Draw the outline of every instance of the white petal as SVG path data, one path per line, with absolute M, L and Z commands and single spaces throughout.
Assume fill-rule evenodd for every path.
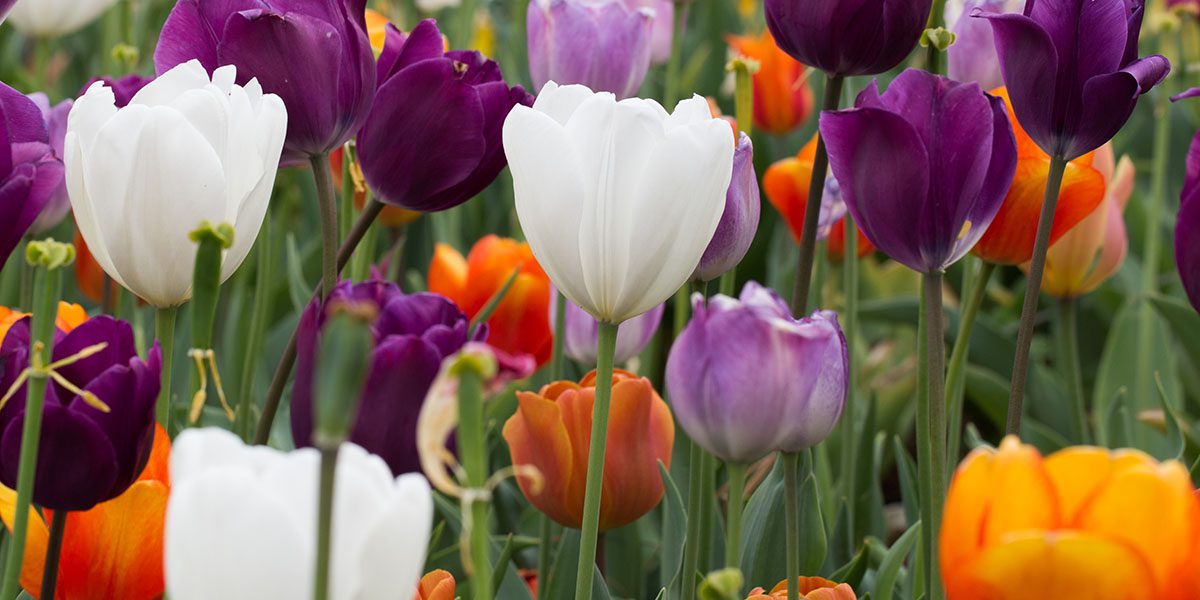
M 364 587 L 356 600 L 387 600 L 412 597 L 424 568 L 433 515 L 433 502 L 430 488 L 424 477 L 411 472 L 396 479 L 395 488 L 385 509 L 368 529 L 369 535 L 363 547 L 359 564 L 363 574 Z
M 565 124 L 581 103 L 595 95 L 588 87 L 576 84 L 561 86 L 551 80 L 545 84 L 535 100 L 533 109 L 548 115 L 561 124 Z M 612 94 L 601 93 L 612 98 Z
M 56 37 L 76 31 L 94 20 L 110 7 L 115 4 L 116 0 L 23 0 L 14 4 L 9 17 L 14 26 L 23 33 L 39 37 Z
M 153 80 L 135 94 L 129 104 L 138 104 L 151 106 L 166 105 L 170 104 L 181 95 L 191 90 L 199 89 L 210 84 L 211 80 L 207 72 L 198 60 L 194 59 L 176 66 Z
M 710 106 L 706 100 L 698 95 L 693 95 L 693 97 L 679 102 L 674 111 L 667 120 L 666 125 L 667 129 L 708 121 L 713 118 Z
M 273 93 L 259 97 L 258 111 L 252 115 L 251 132 L 252 139 L 244 141 L 255 154 L 241 159 L 250 164 L 259 164 L 259 177 L 257 183 L 250 189 L 234 199 L 231 208 L 235 214 L 231 222 L 235 229 L 234 243 L 224 256 L 222 267 L 222 281 L 228 279 L 244 261 L 254 243 L 266 214 L 274 185 L 287 128 L 287 114 L 282 100 Z M 243 122 L 243 117 L 235 105 L 235 122 Z M 226 164 L 226 173 L 230 171 L 232 165 Z M 231 183 L 231 189 L 240 190 Z M 239 95 L 234 93 L 235 104 Z

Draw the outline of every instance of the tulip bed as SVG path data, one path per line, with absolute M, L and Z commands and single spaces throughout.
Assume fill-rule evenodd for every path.
M 0 521 L 0 599 L 91 600 L 610 600 L 1200 600 L 1200 139 L 1199 2 L 1178 0 L 0 0 Z

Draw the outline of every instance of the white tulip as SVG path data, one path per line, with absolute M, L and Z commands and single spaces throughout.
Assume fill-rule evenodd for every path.
M 229 431 L 208 428 L 186 430 L 173 443 L 171 462 L 172 490 L 167 509 L 164 547 L 167 590 L 173 600 L 256 600 L 267 598 L 302 600 L 311 598 L 314 584 L 320 455 L 312 447 L 287 453 L 261 446 L 246 446 Z M 330 600 L 391 600 L 412 598 L 424 566 L 433 513 L 433 501 L 428 482 L 418 474 L 405 474 L 395 480 L 383 460 L 352 444 L 344 444 L 339 453 L 335 481 L 331 545 Z
M 672 115 L 655 101 L 632 98 L 618 102 L 611 93 L 595 93 L 581 85 L 560 86 L 551 81 L 543 88 L 532 108 L 516 106 L 504 122 L 503 144 L 513 176 L 518 218 L 535 256 L 556 287 L 570 300 L 603 322 L 619 323 L 650 310 L 671 296 L 691 276 L 719 224 L 732 171 L 733 150 L 728 123 L 712 117 L 707 102 L 699 96 L 680 102 Z
M 22 33 L 39 37 L 55 37 L 72 33 L 91 23 L 116 3 L 118 0 L 18 0 L 12 9 L 8 21 Z
M 238 268 L 251 248 L 266 212 L 287 128 L 286 108 L 278 96 L 265 93 L 254 78 L 244 86 L 235 85 L 236 71 L 233 66 L 220 67 L 210 77 L 197 60 L 174 67 L 137 93 L 128 106 L 117 110 L 112 90 L 100 82 L 92 85 L 70 112 L 64 154 L 68 189 L 78 228 L 97 262 L 110 277 L 151 304 L 160 308 L 178 305 L 190 298 L 196 245 L 187 236 L 204 221 L 232 224 L 235 231 L 233 245 L 223 256 L 222 282 Z

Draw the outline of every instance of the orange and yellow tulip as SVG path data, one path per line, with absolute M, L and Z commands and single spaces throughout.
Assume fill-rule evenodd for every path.
M 772 164 L 765 173 L 763 179 L 763 188 L 769 201 L 785 220 L 796 243 L 800 242 L 806 210 L 808 195 L 817 145 L 817 138 L 815 134 L 796 156 L 783 159 Z M 836 262 L 842 260 L 845 250 L 845 224 L 844 217 L 833 223 L 827 238 L 827 256 Z M 860 259 L 874 251 L 874 246 L 863 234 L 861 230 L 856 230 L 858 239 L 857 254 Z
M 799 577 L 799 598 L 810 600 L 857 600 L 857 596 L 851 586 L 845 583 L 838 583 L 819 577 Z M 785 600 L 788 596 L 788 580 L 782 580 L 768 593 L 760 587 L 752 590 L 746 600 Z
M 421 579 L 416 593 L 413 600 L 456 600 L 456 582 L 452 574 L 444 570 L 438 569 L 425 574 Z
M 535 507 L 562 525 L 578 529 L 582 521 L 596 376 L 594 371 L 579 382 L 559 381 L 544 386 L 539 393 L 518 392 L 518 409 L 503 427 L 503 435 L 509 446 L 514 466 L 535 467 L 542 475 L 542 486 L 529 476 L 518 476 L 518 482 L 523 493 Z M 632 523 L 657 505 L 664 492 L 658 461 L 669 466 L 675 433 L 671 412 L 648 380 L 617 369 L 614 374 L 599 523 L 599 530 L 604 531 Z
M 807 83 L 804 66 L 783 52 L 775 43 L 769 31 L 765 31 L 759 36 L 727 36 L 727 42 L 735 53 L 758 62 L 759 70 L 751 76 L 754 95 L 754 125 L 773 134 L 786 134 L 802 124 L 809 116 L 814 105 L 813 93 Z
M 996 449 L 977 449 L 964 460 L 954 476 L 946 503 L 940 538 L 940 565 L 949 600 L 1021 600 L 1032 598 L 1087 600 L 1190 600 L 1200 597 L 1200 504 L 1193 492 L 1188 470 L 1177 461 L 1158 462 L 1137 450 L 1111 450 L 1094 447 L 1070 447 L 1043 458 L 1035 449 L 1010 436 Z
M 1008 116 L 1016 139 L 1018 160 L 1013 183 L 996 217 L 972 251 L 984 260 L 999 264 L 1019 265 L 1031 259 L 1050 166 L 1050 157 L 1036 145 L 1020 125 L 1014 114 L 1005 88 L 998 88 L 990 93 L 1004 99 Z M 1052 245 L 1097 208 L 1105 196 L 1105 178 L 1093 165 L 1093 153 L 1089 153 L 1069 162 L 1065 171 L 1052 225 L 1050 241 Z
M 169 465 L 170 441 L 162 426 L 156 426 L 154 441 L 147 463 L 137 481 L 124 493 L 87 511 L 69 513 L 60 559 L 55 600 L 107 600 L 114 599 L 143 600 L 161 597 L 164 591 L 163 540 L 166 506 L 170 488 Z M 26 546 L 20 582 L 23 588 L 36 598 L 40 590 L 49 535 L 47 520 L 52 516 L 49 510 L 43 510 L 44 516 L 32 512 L 29 517 Z M 15 492 L 0 485 L 0 517 L 10 529 L 15 513 Z
M 533 355 L 539 365 L 549 360 L 553 334 L 549 321 L 550 281 L 534 257 L 528 244 L 489 234 L 475 244 L 466 258 L 448 244 L 437 243 L 428 273 L 428 290 L 448 297 L 470 318 L 474 318 L 503 286 L 512 274 L 519 269 L 516 279 L 487 321 L 489 330 L 488 343 L 507 353 Z
M 89 319 L 86 312 L 81 305 L 59 301 L 55 324 L 58 330 L 66 334 Z M 29 314 L 12 310 L 6 307 L 0 306 L 0 341 L 1 343 L 11 326 Z

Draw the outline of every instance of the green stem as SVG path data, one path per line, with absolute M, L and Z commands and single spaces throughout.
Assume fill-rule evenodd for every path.
M 859 291 L 857 230 L 852 217 L 848 212 L 844 218 L 845 236 L 843 263 L 845 306 L 843 317 L 844 331 L 849 346 L 846 381 L 847 392 L 841 427 L 841 465 L 843 488 L 849 507 L 847 518 L 849 553 L 853 556 L 857 540 L 861 539 L 856 530 L 857 486 L 855 465 L 857 460 L 857 374 L 858 370 L 857 351 L 857 316 Z
M 711 570 L 712 564 L 713 525 L 715 512 L 715 484 L 716 458 L 710 453 L 701 448 L 701 480 L 699 545 L 698 557 L 699 561 L 698 568 L 701 573 L 707 573 Z
M 317 536 L 316 560 L 314 582 L 314 600 L 328 600 L 329 594 L 332 524 L 336 468 L 339 446 L 334 446 L 330 448 L 321 450 Z
M 612 382 L 613 361 L 618 324 L 601 322 L 599 326 L 596 383 L 586 479 L 586 488 L 577 574 L 576 600 L 590 600 L 592 595 L 604 466 L 605 461 Z
M 828 167 L 828 156 L 824 141 L 818 134 L 818 139 L 809 189 L 799 251 L 799 258 L 793 292 L 792 311 L 794 315 L 799 316 L 807 312 L 815 252 L 818 221 Z M 841 75 L 827 75 L 822 110 L 835 110 L 839 105 L 844 79 Z
M 672 110 L 679 99 L 680 78 L 682 63 L 682 50 L 684 33 L 690 2 L 676 0 L 675 5 L 675 19 L 670 58 L 667 67 L 665 87 L 663 97 L 664 105 L 668 110 Z
M 547 600 L 547 590 L 553 564 L 553 557 L 550 552 L 553 543 L 554 523 L 548 516 L 542 515 L 541 519 L 539 541 L 537 600 Z
M 961 308 L 958 331 L 950 357 L 946 381 L 946 403 L 948 407 L 949 440 L 947 449 L 948 467 L 952 468 L 956 464 L 960 449 L 965 392 L 966 369 L 969 357 L 970 343 L 973 327 L 986 294 L 987 285 L 996 269 L 995 263 L 982 262 L 978 280 L 968 287 L 969 272 L 972 265 L 968 262 L 964 276 L 963 296 L 967 301 Z M 976 259 L 968 258 L 970 262 Z
M 744 464 L 727 463 L 729 491 L 726 525 L 726 560 L 725 567 L 730 568 L 740 568 L 741 556 L 741 537 L 744 503 L 744 491 L 747 468 Z
M 695 575 L 698 570 L 700 546 L 700 528 L 701 498 L 703 483 L 701 475 L 702 463 L 702 451 L 699 446 L 689 439 L 687 443 L 689 448 L 689 466 L 687 516 L 688 516 L 683 559 L 681 583 L 681 600 L 694 600 L 696 592 Z
M 462 465 L 466 473 L 467 487 L 479 490 L 485 489 L 489 475 L 483 402 L 483 379 L 473 368 L 462 368 L 459 373 L 458 404 L 460 422 L 457 438 Z M 492 566 L 489 551 L 488 502 L 481 498 L 477 498 L 467 507 L 470 513 L 468 537 L 470 546 L 471 567 L 469 571 L 474 600 L 492 600 Z
M 254 381 L 258 363 L 261 359 L 260 355 L 270 303 L 270 294 L 265 291 L 268 287 L 272 260 L 273 244 L 271 219 L 269 214 L 264 220 L 258 239 L 256 253 L 256 268 L 252 311 L 241 375 L 238 411 L 236 420 L 239 436 L 248 443 L 251 439 L 252 429 L 251 423 Z
M 1008 408 L 1006 434 L 1020 435 L 1024 393 L 1028 374 L 1029 356 L 1045 263 L 1055 211 L 1067 162 L 1064 157 L 1056 155 L 1051 158 L 1044 199 L 1038 223 L 1033 253 L 1027 278 L 1027 284 L 1019 326 Z M 937 528 L 930 528 L 933 533 Z
M 1077 299 L 1067 297 L 1059 300 L 1060 315 L 1057 332 L 1059 358 L 1062 368 L 1066 373 L 1069 394 L 1071 401 L 1073 420 L 1073 439 L 1084 445 L 1091 444 L 1086 403 L 1084 393 L 1078 349 L 1077 318 Z
M 3 580 L 0 584 L 0 598 L 14 598 L 17 594 L 22 566 L 40 441 L 47 376 L 30 376 L 26 385 L 26 395 L 17 478 L 17 495 L 12 528 L 12 537 L 7 549 Z M 48 269 L 44 266 L 34 269 L 34 302 L 31 329 L 30 366 L 43 366 L 51 360 L 54 339 L 56 304 L 61 295 L 62 279 L 61 269 Z
M 321 289 L 322 297 L 328 296 L 336 284 L 339 267 L 337 258 L 338 238 L 338 210 L 330 164 L 327 154 L 323 153 L 309 157 L 315 182 L 319 209 L 322 238 L 322 266 Z
M 174 352 L 174 339 L 178 306 L 158 308 L 156 313 L 155 324 L 156 339 L 158 340 L 162 357 L 161 385 L 156 407 L 157 420 L 164 428 L 169 430 L 171 403 L 172 367 Z
M 550 375 L 551 381 L 562 380 L 564 363 L 563 359 L 566 303 L 565 295 L 556 292 L 554 300 L 555 304 L 555 312 L 554 329 L 550 367 Z M 538 566 L 539 573 L 538 600 L 546 600 L 547 581 L 553 564 L 551 553 L 551 546 L 553 537 L 554 523 L 548 516 L 542 515 L 540 537 L 541 541 Z
M 941 600 L 944 596 L 938 570 L 937 533 L 939 529 L 945 493 L 946 460 L 945 456 L 946 428 L 944 394 L 944 342 L 942 300 L 942 272 L 937 272 L 923 274 L 922 314 L 919 326 L 917 428 L 918 467 L 920 484 L 922 522 L 928 524 L 931 535 L 923 536 L 923 555 L 926 567 L 926 597 L 932 600 Z
M 57 510 L 52 513 L 49 531 L 49 536 L 45 558 L 42 583 L 39 598 L 54 600 L 59 568 L 59 562 L 69 511 L 63 510 Z
M 799 487 L 800 483 L 798 478 L 799 462 L 799 453 L 780 453 L 784 475 L 785 503 L 785 521 L 787 596 L 787 600 L 799 600 L 799 583 L 798 579 L 800 572 L 799 539 L 800 535 L 799 514 Z

